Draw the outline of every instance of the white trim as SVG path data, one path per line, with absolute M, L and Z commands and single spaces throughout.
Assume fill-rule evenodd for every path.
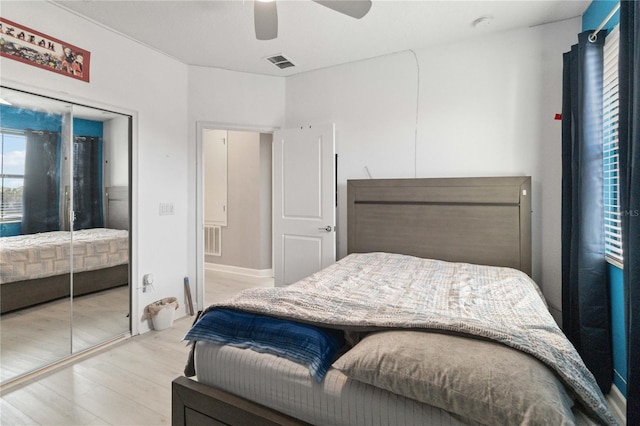
M 627 402 L 625 397 L 620 391 L 614 383 L 611 388 L 610 392 L 605 396 L 606 401 L 614 416 L 618 420 L 621 425 L 625 425 L 626 423 Z
M 196 222 L 196 284 L 196 305 L 198 310 L 204 309 L 204 270 L 207 269 L 204 258 L 204 182 L 202 157 L 203 153 L 203 143 L 201 134 L 204 129 L 208 129 L 246 131 L 251 131 L 259 133 L 274 133 L 279 127 L 220 122 L 201 120 L 196 120 L 196 146 L 195 155 L 196 179 L 195 186 L 196 198 L 195 202 L 196 206 L 195 218 Z
M 260 269 L 262 270 L 241 267 L 226 265 L 217 264 L 211 263 L 205 263 L 205 269 L 211 271 L 222 272 L 248 276 L 256 278 L 273 278 L 273 269 Z

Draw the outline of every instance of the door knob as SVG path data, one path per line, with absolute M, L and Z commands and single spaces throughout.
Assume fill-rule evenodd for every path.
M 321 227 L 317 229 L 319 230 L 329 232 L 333 231 L 332 230 L 332 226 L 330 225 L 325 226 L 327 227 Z

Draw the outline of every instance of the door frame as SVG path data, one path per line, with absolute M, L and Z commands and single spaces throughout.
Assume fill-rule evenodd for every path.
M 194 311 L 204 310 L 204 276 L 205 270 L 204 266 L 205 262 L 204 247 L 204 182 L 203 147 L 203 141 L 202 134 L 204 129 L 210 129 L 232 131 L 240 131 L 271 134 L 282 128 L 274 126 L 266 126 L 199 120 L 196 123 L 196 150 L 195 154 L 196 166 L 195 201 L 196 208 L 195 227 L 196 232 L 195 245 L 196 268 L 195 287 L 195 294 Z M 273 267 L 273 257 L 272 259 L 272 269 Z

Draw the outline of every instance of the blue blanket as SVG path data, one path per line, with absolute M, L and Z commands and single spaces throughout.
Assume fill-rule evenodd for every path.
M 344 343 L 344 336 L 342 331 L 319 327 L 286 320 L 229 309 L 213 309 L 205 313 L 188 332 L 184 339 L 190 341 L 205 341 L 221 344 L 227 344 L 237 347 L 251 349 L 258 352 L 267 353 L 279 356 L 308 367 L 311 375 L 318 383 L 322 380 L 335 359 L 336 354 Z

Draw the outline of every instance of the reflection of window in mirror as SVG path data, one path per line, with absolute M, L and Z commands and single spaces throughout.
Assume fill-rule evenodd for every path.
M 1 140 L 1 163 L 0 167 L 1 173 L 0 227 L 0 236 L 20 235 L 23 206 L 22 208 L 22 195 L 24 180 L 25 154 L 26 148 L 26 138 L 24 132 L 18 131 L 0 130 Z
M 50 114 L 3 106 L 3 118 L 11 115 L 10 125 L 14 128 L 2 130 L 2 207 L 1 212 L 2 236 L 10 236 L 57 230 L 70 230 L 71 222 L 68 216 L 70 211 L 75 211 L 73 230 L 99 228 L 108 226 L 106 214 L 108 206 L 104 189 L 112 186 L 128 187 L 128 117 L 102 121 L 89 119 L 73 118 L 73 135 L 71 146 L 65 146 L 59 130 L 61 126 L 61 115 L 56 119 Z M 44 209 L 53 209 L 56 205 L 59 212 L 50 211 L 48 224 L 41 223 Z M 103 141 L 113 135 L 113 127 L 125 128 L 125 132 L 112 137 L 106 148 Z M 23 199 L 28 199 L 28 213 L 23 214 Z M 36 220 L 31 219 L 35 204 L 39 207 Z M 29 172 L 29 185 L 25 188 L 25 167 Z M 67 169 L 68 158 L 73 158 L 72 170 Z M 118 119 L 126 125 L 113 126 Z M 73 181 L 69 181 L 68 173 L 72 173 Z M 31 130 L 32 126 L 46 130 Z M 34 144 L 38 149 L 27 149 Z M 50 126 L 41 124 L 50 121 Z M 120 225 L 121 230 L 128 227 Z M 30 224 L 23 227 L 24 222 Z

